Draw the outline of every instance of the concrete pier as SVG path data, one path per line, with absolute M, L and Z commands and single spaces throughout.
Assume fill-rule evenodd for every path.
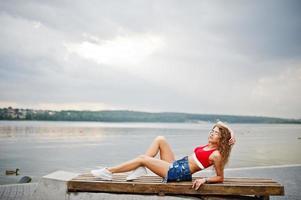
M 38 185 L 38 183 L 29 183 L 25 184 L 19 184 L 1 185 L 0 188 L 0 199 L 3 200 L 27 200 L 31 199 L 32 195 L 36 189 Z

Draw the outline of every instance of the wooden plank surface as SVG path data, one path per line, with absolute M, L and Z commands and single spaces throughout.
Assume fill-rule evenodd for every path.
M 144 176 L 132 181 L 126 181 L 126 175 L 114 175 L 112 181 L 105 181 L 90 174 L 83 174 L 68 182 L 68 192 L 99 192 L 122 193 L 156 194 L 202 195 L 255 195 L 259 196 L 270 195 L 284 195 L 284 187 L 278 183 L 270 179 L 252 178 L 225 178 L 224 183 L 210 184 L 205 184 L 197 191 L 191 188 L 193 182 L 180 182 L 162 183 L 162 178 L 155 176 Z M 195 179 L 201 177 L 193 177 L 193 181 Z

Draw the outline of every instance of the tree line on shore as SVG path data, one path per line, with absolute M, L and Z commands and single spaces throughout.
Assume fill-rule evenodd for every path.
M 58 111 L 44 110 L 22 109 L 9 107 L 7 108 L 0 108 L 0 120 L 36 120 L 59 121 L 88 121 L 111 122 L 165 122 L 174 123 L 197 122 L 195 123 L 204 122 L 214 122 L 218 120 L 224 121 L 230 123 L 294 123 L 299 124 L 301 123 L 301 119 L 290 119 L 270 117 L 254 116 L 243 116 L 229 115 L 207 114 L 193 114 L 187 113 L 165 112 L 157 113 L 145 112 L 122 110 L 96 111 L 80 111 L 68 110 Z

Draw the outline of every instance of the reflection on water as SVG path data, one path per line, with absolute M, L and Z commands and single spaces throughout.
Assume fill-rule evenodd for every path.
M 89 140 L 93 140 L 102 137 L 103 133 L 104 133 L 102 128 L 80 127 L 82 128 L 74 127 L 50 127 L 52 126 L 44 127 L 25 126 L 23 127 L 15 127 L 2 125 L 1 127 L 0 125 L 0 139 L 6 139 L 6 140 L 10 139 L 27 140 L 25 139 L 33 140 L 31 139 L 42 140 L 54 141 L 57 140 L 76 140 L 80 139 Z
M 47 122 L 23 121 L 19 122 L 0 121 L 0 184 L 11 183 L 16 182 L 23 175 L 28 175 L 32 177 L 36 180 L 40 177 L 56 170 L 66 170 L 78 172 L 87 171 L 98 166 L 109 166 L 114 165 L 132 158 L 144 152 L 155 136 L 160 135 L 165 135 L 172 147 L 177 158 L 187 155 L 192 153 L 194 146 L 207 143 L 208 132 L 211 128 L 212 124 L 179 124 L 174 123 L 170 124 L 160 123 L 107 123 L 85 122 Z M 232 124 L 233 129 L 235 130 L 238 142 L 233 149 L 228 167 L 244 167 L 274 165 L 293 164 L 301 164 L 301 159 L 299 155 L 301 142 L 301 125 L 295 125 L 249 124 Z M 14 169 L 20 168 L 21 176 L 4 176 L 5 169 Z

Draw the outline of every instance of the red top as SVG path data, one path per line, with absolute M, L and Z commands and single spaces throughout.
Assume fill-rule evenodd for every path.
M 210 165 L 209 159 L 210 155 L 217 149 L 205 150 L 203 149 L 209 145 L 207 144 L 208 145 L 196 147 L 194 150 L 195 156 L 196 157 L 198 162 L 201 162 L 199 163 L 203 166 L 201 166 L 197 163 L 201 169 L 207 168 L 208 167 L 212 165 L 211 163 Z

